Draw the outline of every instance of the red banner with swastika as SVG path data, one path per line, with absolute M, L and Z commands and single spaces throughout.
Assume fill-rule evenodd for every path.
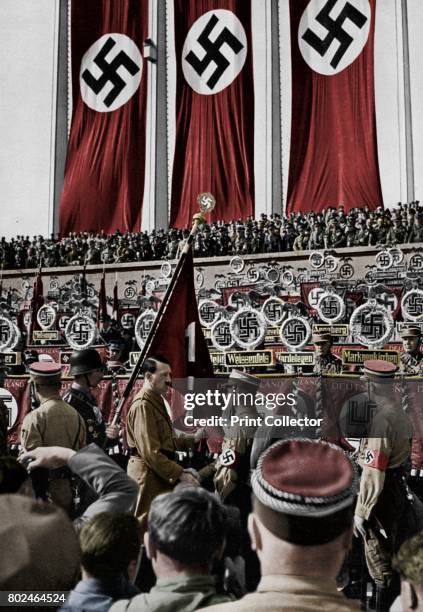
M 314 0 L 290 0 L 292 85 L 291 142 L 287 202 L 287 212 L 317 212 L 330 206 L 343 205 L 346 210 L 365 205 L 374 209 L 383 202 L 380 181 L 377 150 L 374 85 L 374 39 L 376 0 L 329 0 L 325 2 Z
M 251 23 L 251 3 L 243 0 L 204 0 L 188 3 L 184 0 L 174 0 L 175 30 L 175 48 L 177 65 L 176 116 L 176 138 L 173 170 L 170 226 L 183 227 L 190 225 L 194 213 L 198 212 L 197 197 L 200 192 L 210 192 L 216 197 L 216 207 L 211 216 L 211 220 L 222 219 L 228 221 L 254 214 L 254 88 L 252 58 Z
M 146 105 L 147 97 L 147 70 L 142 56 L 144 40 L 148 37 L 148 0 L 91 0 L 87 2 L 72 2 L 71 15 L 71 44 L 73 112 L 63 190 L 60 208 L 60 234 L 92 230 L 112 233 L 118 229 L 122 231 L 140 231 L 144 185 Z

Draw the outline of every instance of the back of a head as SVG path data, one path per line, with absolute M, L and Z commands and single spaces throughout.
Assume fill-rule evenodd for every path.
M 214 495 L 203 489 L 194 487 L 184 486 L 170 493 L 163 494 L 156 497 L 151 506 L 148 519 L 148 532 L 153 543 L 162 554 L 184 565 L 193 566 L 208 565 L 221 551 L 226 535 L 226 515 L 224 507 Z
M 394 559 L 393 566 L 400 574 L 402 579 L 408 582 L 423 592 L 423 530 L 422 530 L 404 542 L 401 546 L 395 558 Z
M 105 512 L 98 514 L 85 524 L 80 533 L 80 542 L 82 554 L 82 566 L 91 576 L 103 580 L 113 579 L 127 570 L 129 563 L 137 558 L 141 544 L 138 520 L 131 514 Z
M 62 510 L 52 504 L 40 503 L 29 497 L 18 495 L 0 495 L 0 539 L 2 543 L 2 552 L 0 556 L 0 590 L 32 590 L 37 591 L 68 590 L 73 587 L 79 571 L 80 555 L 79 543 L 71 521 Z
M 357 486 L 357 477 L 353 464 L 340 448 L 332 444 L 315 440 L 304 439 L 278 440 L 263 452 L 252 475 L 253 503 L 254 512 L 266 528 L 278 539 L 301 546 L 316 546 L 330 543 L 352 526 L 353 511 Z

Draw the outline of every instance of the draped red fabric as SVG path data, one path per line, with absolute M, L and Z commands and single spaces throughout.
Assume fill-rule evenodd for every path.
M 174 378 L 185 378 L 189 376 L 201 378 L 212 378 L 214 374 L 207 345 L 204 337 L 199 318 L 197 303 L 195 295 L 192 248 L 190 249 L 184 262 L 169 301 L 154 335 L 149 351 L 149 356 L 158 355 L 166 356 L 172 367 L 172 374 Z
M 228 221 L 254 214 L 254 94 L 251 33 L 251 3 L 244 0 L 198 0 L 189 3 L 184 0 L 174 0 L 175 20 L 175 39 L 177 70 L 176 113 L 176 137 L 173 170 L 170 225 L 174 227 L 190 227 L 193 214 L 198 211 L 197 197 L 200 192 L 211 192 L 216 198 L 216 207 L 211 216 L 211 220 L 222 219 Z M 246 35 L 246 59 L 241 71 L 227 87 L 211 95 L 198 94 L 188 83 L 183 72 L 184 55 L 183 50 L 185 40 L 192 25 L 205 13 L 220 9 L 232 11 L 242 24 Z M 223 27 L 220 18 L 208 37 L 215 43 Z M 229 59 L 228 44 L 221 46 L 219 50 Z M 200 59 L 207 53 L 200 48 L 196 53 Z M 232 64 L 225 70 L 232 71 Z M 238 32 L 231 30 L 238 38 Z
M 299 25 L 304 11 L 314 0 L 290 0 L 292 84 L 292 107 L 290 161 L 287 200 L 287 213 L 296 212 L 320 211 L 325 208 L 342 204 L 346 210 L 365 205 L 373 209 L 383 203 L 378 165 L 374 89 L 374 35 L 376 0 L 369 0 L 371 12 L 370 28 L 366 44 L 356 59 L 340 72 L 331 76 L 314 71 L 304 59 L 299 46 Z M 336 4 L 335 0 L 328 0 L 326 6 L 332 7 Z M 355 32 L 354 25 L 349 22 L 349 32 Z M 323 38 L 322 30 L 314 29 Z M 336 8 L 348 5 L 342 2 Z M 333 53 L 333 46 L 327 53 Z M 345 23 L 341 28 L 346 31 Z
M 74 0 L 72 4 L 71 25 L 71 44 L 73 111 L 63 190 L 60 208 L 60 233 L 65 236 L 69 233 L 89 230 L 111 233 L 118 229 L 122 231 L 140 231 L 144 185 L 146 103 L 147 95 L 147 71 L 145 63 L 141 59 L 138 72 L 129 61 L 122 55 L 115 60 L 119 47 L 115 34 L 122 34 L 132 39 L 142 56 L 143 42 L 148 36 L 148 0 Z M 105 72 L 105 64 L 112 64 L 110 77 L 119 83 L 119 76 L 124 83 L 123 96 L 133 79 L 141 75 L 140 84 L 131 97 L 119 107 L 109 112 L 95 110 L 83 101 L 80 83 L 81 61 L 94 42 L 109 33 L 115 45 L 104 57 L 100 69 L 93 64 L 89 69 L 94 78 L 100 79 Z M 96 96 L 91 90 L 92 98 L 100 101 L 105 99 L 112 86 L 111 80 L 104 83 Z M 129 69 L 139 75 L 134 78 Z

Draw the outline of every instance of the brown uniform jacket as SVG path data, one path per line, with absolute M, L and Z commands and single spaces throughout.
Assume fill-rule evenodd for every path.
M 343 594 L 337 591 L 335 581 L 327 578 L 283 575 L 269 575 L 262 578 L 257 588 L 256 592 L 248 594 L 238 601 L 215 605 L 205 608 L 199 608 L 211 612 L 314 612 L 319 609 L 329 612 L 350 612 L 359 609 L 358 603 L 352 600 L 348 600 Z
M 362 438 L 359 451 L 359 463 L 363 470 L 360 481 L 360 487 L 355 514 L 368 520 L 383 490 L 385 479 L 385 471 L 401 466 L 406 460 L 410 454 L 411 446 L 412 428 L 408 416 L 398 407 L 390 405 L 386 402 L 384 408 L 379 407 L 372 423 L 368 438 Z
M 183 468 L 170 458 L 174 451 L 181 448 L 181 443 L 176 440 L 171 420 L 167 413 L 162 397 L 153 391 L 142 389 L 135 397 L 130 407 L 126 421 L 126 429 L 128 445 L 131 449 L 131 457 L 128 464 L 128 474 L 139 484 L 139 493 L 136 506 L 135 513 L 141 524 L 141 529 L 145 531 L 147 523 L 147 517 L 152 500 L 160 494 L 171 491 L 182 474 Z
M 40 446 L 59 446 L 72 449 L 77 451 L 86 444 L 86 431 L 84 421 L 75 409 L 59 397 L 43 400 L 39 407 L 26 415 L 23 421 L 21 431 L 21 444 L 26 451 L 34 449 Z M 49 490 L 53 501 L 69 513 L 72 505 L 72 493 L 70 481 L 66 478 L 56 478 L 52 475 L 49 485 Z

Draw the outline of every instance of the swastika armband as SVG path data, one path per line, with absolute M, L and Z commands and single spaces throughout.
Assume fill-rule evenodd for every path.
M 366 449 L 364 455 L 364 460 L 363 462 L 365 467 L 371 467 L 380 470 L 384 470 L 388 467 L 389 459 L 388 455 L 384 452 L 372 449 Z
M 224 467 L 229 467 L 234 468 L 237 461 L 237 454 L 234 450 L 230 449 L 225 449 L 219 456 L 219 463 Z

